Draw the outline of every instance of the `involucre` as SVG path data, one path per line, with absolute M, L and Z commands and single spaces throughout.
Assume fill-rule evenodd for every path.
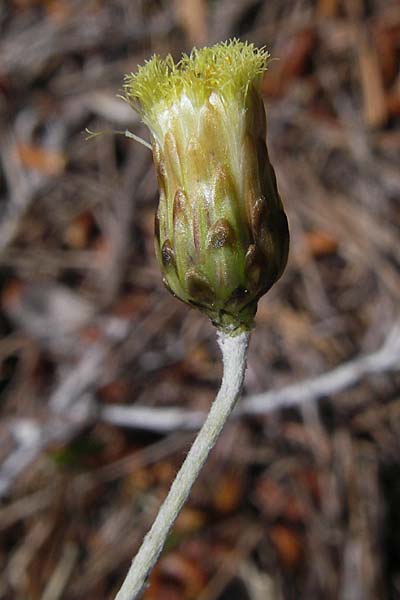
M 186 54 L 177 65 L 169 55 L 165 59 L 155 56 L 135 73 L 126 76 L 124 85 L 125 97 L 150 130 L 160 193 L 160 199 L 155 221 L 155 247 L 166 287 L 177 297 L 207 314 L 217 327 L 233 335 L 251 327 L 259 299 L 281 275 L 287 263 L 289 239 L 287 221 L 278 192 L 275 175 L 267 153 L 265 111 L 260 91 L 260 82 L 267 65 L 269 53 L 250 44 L 233 40 Z

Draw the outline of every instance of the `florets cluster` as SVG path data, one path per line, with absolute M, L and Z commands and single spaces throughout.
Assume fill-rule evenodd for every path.
M 185 95 L 189 97 L 199 105 L 203 104 L 213 91 L 217 90 L 226 100 L 245 96 L 250 85 L 257 85 L 266 69 L 269 55 L 265 48 L 258 49 L 252 44 L 234 39 L 213 46 L 200 49 L 193 49 L 190 55 L 184 54 L 176 65 L 173 58 L 169 53 L 165 58 L 155 55 L 134 73 L 126 74 L 124 82 L 124 92 L 126 100 L 147 120 L 151 120 L 152 113 L 155 115 L 166 108 Z

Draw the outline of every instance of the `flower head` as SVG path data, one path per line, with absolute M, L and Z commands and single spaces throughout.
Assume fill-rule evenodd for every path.
M 236 39 L 209 48 L 195 49 L 175 64 L 170 54 L 165 59 L 155 56 L 135 73 L 126 76 L 124 85 L 125 97 L 150 129 L 160 192 L 160 200 L 155 222 L 155 239 L 156 253 L 164 275 L 164 282 L 174 295 L 205 312 L 219 328 L 232 333 L 251 327 L 258 300 L 280 276 L 286 264 L 288 249 L 288 233 L 287 222 L 278 193 L 274 172 L 268 157 L 265 139 L 266 133 L 265 111 L 260 92 L 261 78 L 267 67 L 268 52 Z

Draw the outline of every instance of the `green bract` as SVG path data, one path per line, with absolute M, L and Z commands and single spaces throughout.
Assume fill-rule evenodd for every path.
M 281 275 L 286 265 L 289 237 L 286 217 L 278 193 L 275 175 L 267 154 L 265 111 L 260 92 L 260 82 L 267 65 L 268 53 L 249 44 L 234 40 L 211 47 L 193 51 L 176 65 L 170 55 L 165 59 L 155 56 L 135 73 L 127 75 L 124 83 L 125 97 L 150 129 L 160 192 L 160 200 L 155 222 L 156 253 L 163 272 L 165 285 L 177 298 L 204 311 L 220 329 L 234 333 L 251 327 L 259 299 Z

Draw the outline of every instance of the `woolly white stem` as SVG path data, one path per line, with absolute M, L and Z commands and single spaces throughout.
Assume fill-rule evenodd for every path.
M 152 526 L 132 563 L 125 580 L 115 600 L 136 600 L 143 590 L 150 571 L 154 566 L 164 546 L 166 538 L 190 492 L 209 453 L 215 444 L 240 394 L 244 377 L 249 339 L 249 332 L 232 337 L 220 332 L 218 340 L 222 353 L 224 369 L 221 387 L 204 424 L 197 436 L 171 487 L 169 492 Z

